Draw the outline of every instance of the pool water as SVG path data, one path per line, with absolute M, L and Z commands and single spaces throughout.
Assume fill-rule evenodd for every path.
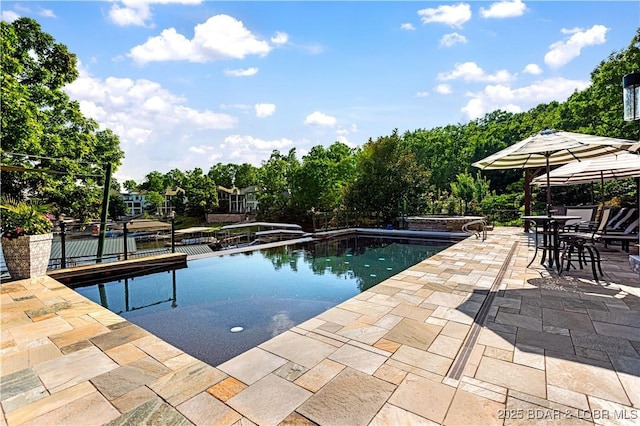
M 346 239 L 291 245 L 189 261 L 187 268 L 77 288 L 78 292 L 145 329 L 187 353 L 211 365 L 216 366 L 317 315 L 450 246 L 447 242 L 427 242 L 416 240 L 360 237 L 350 237 Z

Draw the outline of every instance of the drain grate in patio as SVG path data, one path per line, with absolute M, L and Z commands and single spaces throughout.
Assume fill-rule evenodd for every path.
M 519 242 L 515 241 L 512 246 L 491 286 L 489 292 L 475 318 L 474 323 L 462 346 L 462 348 L 447 375 L 447 378 L 459 381 L 466 366 L 474 346 L 479 336 L 481 330 L 487 317 L 492 303 L 498 291 L 501 282 L 505 274 Z

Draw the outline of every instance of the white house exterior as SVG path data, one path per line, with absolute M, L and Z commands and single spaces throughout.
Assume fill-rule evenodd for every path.
M 229 189 L 219 185 L 217 187 L 218 202 L 221 207 L 225 206 L 226 213 L 254 213 L 258 210 L 257 190 L 258 190 L 256 186 L 251 186 L 241 189 L 235 188 Z
M 146 202 L 146 192 L 130 192 L 128 193 L 121 193 L 121 196 L 125 205 L 127 206 L 128 216 L 135 216 L 142 215 L 147 203 Z

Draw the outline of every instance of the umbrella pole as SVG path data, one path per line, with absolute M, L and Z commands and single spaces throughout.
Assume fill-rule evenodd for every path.
M 604 178 L 603 171 L 600 171 L 601 177 L 601 196 L 602 208 L 604 209 L 605 202 L 604 187 Z
M 545 156 L 546 160 L 546 168 L 547 190 L 547 216 L 551 216 L 551 196 L 550 175 L 550 169 L 549 158 L 550 154 L 546 154 Z

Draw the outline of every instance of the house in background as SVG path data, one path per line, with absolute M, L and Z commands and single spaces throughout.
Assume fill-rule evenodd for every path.
M 138 192 L 134 191 L 120 194 L 128 210 L 128 216 L 132 217 L 139 216 L 146 212 L 149 205 L 146 199 L 147 191 L 143 190 Z M 175 210 L 175 199 L 179 196 L 184 196 L 185 190 L 179 187 L 167 188 L 164 193 L 164 200 L 161 205 L 157 206 L 156 213 L 162 216 L 168 216 L 171 212 Z
M 120 194 L 124 202 L 127 207 L 128 216 L 138 216 L 142 215 L 146 206 L 146 191 L 136 192 L 132 191 L 127 193 L 122 193 Z
M 177 187 L 172 188 L 166 188 L 164 195 L 164 201 L 162 205 L 158 207 L 158 213 L 163 216 L 167 216 L 175 210 L 175 204 L 176 198 L 180 196 L 184 197 L 185 192 L 183 188 Z M 182 201 L 186 202 L 186 198 Z
M 241 189 L 240 192 L 244 195 L 245 203 L 245 213 L 256 213 L 258 209 L 258 199 L 259 191 L 258 187 L 254 185 L 255 186 L 251 186 Z
M 218 212 L 223 213 L 241 214 L 254 213 L 258 210 L 258 202 L 257 198 L 258 194 L 258 188 L 255 186 L 250 186 L 242 189 L 234 188 L 230 189 L 219 185 L 216 187 L 218 198 Z

